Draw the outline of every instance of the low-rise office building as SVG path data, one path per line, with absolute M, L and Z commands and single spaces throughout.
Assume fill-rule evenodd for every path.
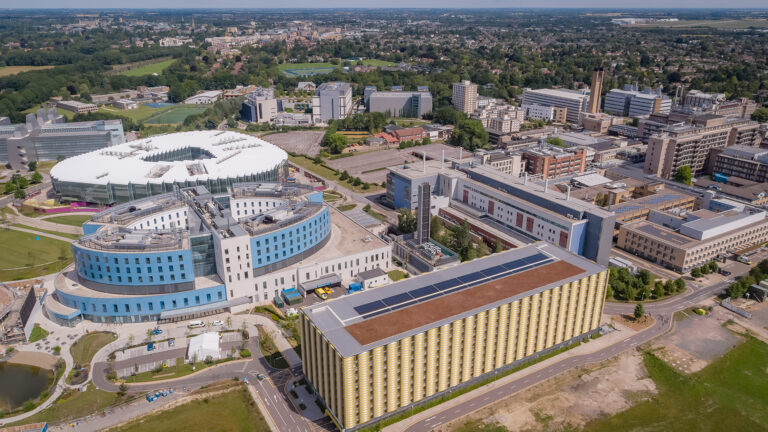
M 278 102 L 274 94 L 274 90 L 270 88 L 257 88 L 247 94 L 245 100 L 242 105 L 241 112 L 241 117 L 245 122 L 266 123 L 272 122 L 276 119 L 278 112 Z
M 58 101 L 55 105 L 59 108 L 79 114 L 84 114 L 97 111 L 99 107 L 95 104 L 91 103 L 86 103 L 78 101 Z
M 327 82 L 317 86 L 312 101 L 312 114 L 314 123 L 327 123 L 333 119 L 345 119 L 350 113 L 353 108 L 352 103 L 352 89 L 349 83 L 343 82 Z
M 17 170 L 26 169 L 28 163 L 34 161 L 54 161 L 121 144 L 125 142 L 122 120 L 106 120 L 66 123 L 66 119 L 57 113 L 55 107 L 47 110 L 39 109 L 36 114 L 27 114 L 25 124 L 12 124 L 8 118 L 0 118 L 0 163 L 9 163 L 12 169 Z
M 389 285 L 385 288 L 342 297 L 324 304 L 302 309 L 300 322 L 303 366 L 307 378 L 318 394 L 339 429 L 351 431 L 368 426 L 386 417 L 409 409 L 415 404 L 481 380 L 493 373 L 513 367 L 535 355 L 551 351 L 598 331 L 604 304 L 608 273 L 604 267 L 550 245 L 538 244 L 501 253 Z
M 623 90 L 617 89 L 613 89 L 608 92 L 605 98 L 604 111 L 610 114 L 618 116 L 623 116 L 636 117 L 653 114 L 666 114 L 670 112 L 672 107 L 672 100 L 661 92 L 661 88 L 655 89 L 646 89 L 639 91 L 636 86 L 627 84 Z
M 550 179 L 584 172 L 586 168 L 586 151 L 580 148 L 566 149 L 548 145 L 524 150 L 522 156 L 526 161 L 526 169 L 528 173 L 539 176 L 543 179 Z
M 617 246 L 629 252 L 671 269 L 685 272 L 708 262 L 722 255 L 728 255 L 730 251 L 757 244 L 765 243 L 768 239 L 768 220 L 764 211 L 730 211 L 715 213 L 708 210 L 698 210 L 681 216 L 652 211 L 648 220 L 622 225 L 619 231 Z
M 740 177 L 751 181 L 758 182 L 768 183 L 768 149 L 763 148 L 739 145 L 736 145 L 722 149 L 712 150 L 709 161 L 709 167 L 707 171 L 711 174 Z
M 427 91 L 416 91 L 412 92 L 402 91 L 377 91 L 374 86 L 372 91 L 365 96 L 365 104 L 368 111 L 373 112 L 385 113 L 389 116 L 400 117 L 411 117 L 420 118 L 432 112 L 432 95 Z M 366 92 L 370 89 L 366 87 Z
M 575 90 L 559 89 L 543 89 L 533 90 L 526 87 L 523 94 L 522 105 L 527 106 L 538 105 L 567 108 L 566 119 L 568 122 L 579 123 L 582 113 L 587 112 L 589 97 L 589 90 L 583 90 L 579 91 Z
M 221 98 L 223 92 L 219 90 L 213 90 L 209 91 L 204 91 L 194 95 L 188 98 L 183 101 L 184 104 L 213 104 Z

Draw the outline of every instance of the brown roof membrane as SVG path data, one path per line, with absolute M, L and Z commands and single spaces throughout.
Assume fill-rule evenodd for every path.
M 360 345 L 364 346 L 380 340 L 484 306 L 528 291 L 584 273 L 586 271 L 565 261 L 559 261 L 443 296 L 365 320 L 345 327 L 346 331 L 354 337 Z

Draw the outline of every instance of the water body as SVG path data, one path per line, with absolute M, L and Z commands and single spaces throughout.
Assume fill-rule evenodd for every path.
M 45 390 L 51 385 L 53 378 L 53 372 L 49 370 L 34 366 L 25 365 L 9 364 L 5 362 L 0 362 L 0 409 L 7 411 L 13 410 L 22 406 L 25 401 L 35 399 Z

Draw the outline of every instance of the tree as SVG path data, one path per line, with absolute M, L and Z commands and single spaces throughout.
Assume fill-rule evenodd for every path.
M 653 297 L 657 299 L 663 297 L 665 293 L 664 286 L 663 282 L 657 281 L 654 285 L 652 292 Z
M 680 277 L 674 281 L 675 290 L 676 292 L 680 292 L 684 291 L 686 287 L 686 283 L 684 279 Z
M 690 273 L 693 278 L 698 278 L 702 277 L 702 272 L 700 268 L 696 267 L 692 269 Z
M 5 194 L 9 194 L 13 193 L 16 189 L 16 188 L 15 184 L 11 182 L 10 182 L 5 183 L 4 191 L 5 189 Z
M 500 239 L 498 238 L 496 238 L 494 243 L 494 247 L 493 249 L 494 253 L 498 253 L 503 251 L 504 250 L 504 246 Z
M 564 143 L 562 139 L 558 137 L 551 136 L 546 139 L 546 142 L 549 144 L 560 147 L 565 147 Z
M 689 186 L 691 186 L 692 182 L 692 174 L 690 165 L 685 165 L 678 168 L 674 175 L 674 180 Z
M 768 122 L 768 108 L 760 107 L 762 108 L 757 108 L 751 115 L 751 119 L 758 122 L 763 123 Z
M 37 169 L 37 161 L 30 161 L 27 165 L 28 170 L 31 171 L 36 171 Z
M 413 232 L 416 230 L 417 226 L 416 218 L 410 210 L 402 208 L 398 212 L 398 228 L 400 232 L 404 234 Z
M 645 269 L 641 269 L 640 271 L 639 269 L 637 276 L 643 285 L 643 286 L 647 286 L 651 284 L 652 280 L 652 277 L 651 272 Z
M 26 197 L 26 193 L 24 190 L 18 189 L 14 191 L 14 198 L 19 199 L 25 199 Z
M 459 121 L 451 135 L 450 143 L 456 146 L 460 146 L 468 150 L 473 151 L 477 149 L 486 147 L 488 143 L 488 134 L 483 127 L 481 122 L 479 120 L 469 119 L 466 119 Z
M 31 179 L 31 183 L 34 184 L 38 184 L 42 182 L 43 178 L 43 176 L 37 171 L 36 171 L 32 174 Z
M 18 177 L 17 182 L 16 182 L 18 187 L 21 189 L 25 189 L 29 184 L 29 180 L 25 177 Z
M 335 133 L 329 136 L 328 141 L 328 147 L 331 153 L 336 154 L 340 154 L 346 148 L 347 144 L 347 140 L 345 136 L 341 134 Z
M 635 319 L 639 319 L 643 317 L 645 315 L 644 308 L 642 303 L 638 303 L 635 308 L 634 311 L 634 317 Z
M 339 177 L 339 180 L 342 181 L 346 180 L 350 177 L 348 172 L 345 170 L 343 171 L 342 171 Z

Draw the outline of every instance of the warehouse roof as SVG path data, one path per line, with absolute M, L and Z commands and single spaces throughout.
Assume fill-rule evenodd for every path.
M 344 358 L 478 313 L 601 271 L 604 267 L 549 244 L 537 243 L 526 247 L 511 250 L 382 287 L 347 296 L 306 308 L 302 310 Z

